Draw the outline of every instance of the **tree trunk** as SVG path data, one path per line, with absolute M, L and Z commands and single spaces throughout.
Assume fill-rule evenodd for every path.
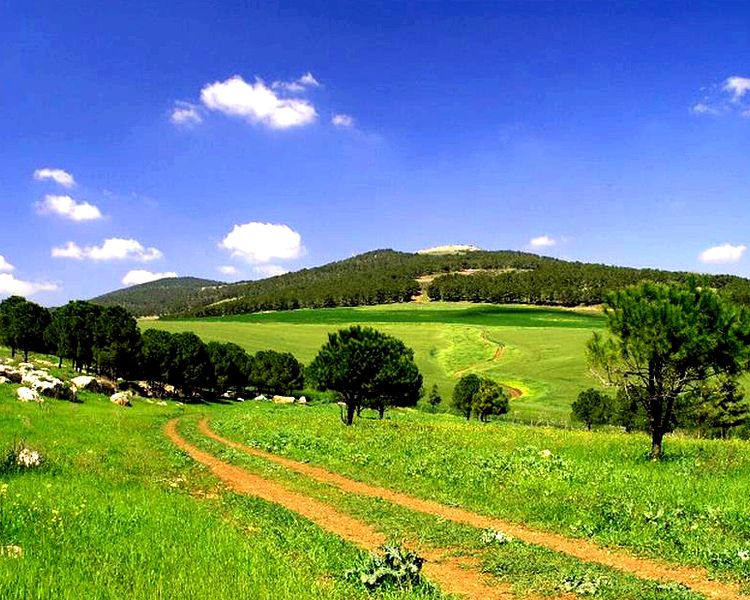
M 660 428 L 657 428 L 652 431 L 652 438 L 651 459 L 656 461 L 662 459 L 662 445 L 664 433 Z
M 63 359 L 61 355 L 59 358 L 58 365 L 59 370 L 63 365 Z
M 381 404 L 378 409 L 379 414 L 379 418 L 382 420 L 384 417 L 385 409 L 385 405 L 383 404 Z
M 28 355 L 29 353 L 28 349 L 24 349 L 24 362 L 28 362 Z
M 15 354 L 16 350 L 15 347 L 11 346 L 11 358 L 15 358 Z
M 347 411 L 345 424 L 350 427 L 353 423 L 353 421 L 357 407 L 357 405 L 352 402 L 347 404 Z

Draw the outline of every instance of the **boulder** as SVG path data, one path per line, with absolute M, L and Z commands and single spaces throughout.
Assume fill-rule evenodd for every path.
M 0 374 L 8 379 L 12 383 L 21 383 L 23 375 L 20 371 L 9 365 L 0 365 Z
M 265 401 L 269 399 L 263 394 L 260 394 L 254 398 L 254 400 L 259 401 Z
M 0 384 L 5 384 L 10 383 L 10 381 L 7 377 L 0 375 Z
M 301 404 L 306 404 L 307 402 L 307 400 L 305 396 L 302 396 L 296 400 L 296 403 Z
M 272 402 L 275 404 L 292 404 L 295 402 L 295 398 L 292 396 L 284 396 L 274 395 L 272 398 Z
M 97 392 L 99 389 L 99 384 L 96 378 L 89 376 L 85 375 L 81 375 L 71 379 L 71 382 L 79 389 L 87 390 L 93 392 Z
M 106 379 L 98 379 L 97 382 L 99 389 L 100 393 L 107 394 L 113 394 L 117 391 L 114 383 Z
M 18 399 L 23 402 L 40 402 L 44 402 L 36 391 L 27 387 L 19 387 L 16 391 Z
M 124 407 L 128 407 L 132 406 L 131 400 L 132 394 L 126 391 L 124 392 L 118 392 L 111 395 L 110 400 L 111 402 Z

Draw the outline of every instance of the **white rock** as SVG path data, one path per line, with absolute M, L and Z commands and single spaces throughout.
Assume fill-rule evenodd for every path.
M 110 398 L 111 402 L 124 407 L 128 407 L 132 406 L 131 402 L 131 398 L 132 394 L 128 391 L 124 392 L 118 392 L 114 394 Z
M 42 400 L 37 392 L 27 387 L 19 387 L 16 392 L 18 397 L 20 401 L 25 402 L 42 402 Z
M 95 391 L 99 388 L 98 382 L 95 377 L 84 375 L 80 375 L 70 380 L 77 388 L 86 390 Z

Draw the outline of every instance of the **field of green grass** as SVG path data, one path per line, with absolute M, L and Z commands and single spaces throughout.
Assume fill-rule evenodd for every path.
M 360 599 L 371 597 L 364 588 L 343 579 L 345 571 L 363 559 L 363 552 L 280 507 L 230 492 L 165 439 L 162 428 L 166 420 L 193 408 L 161 407 L 136 400 L 134 408 L 124 409 L 95 394 L 83 394 L 82 405 L 50 400 L 42 405 L 21 403 L 15 399 L 15 386 L 0 384 L 0 459 L 4 459 L 11 447 L 21 442 L 41 452 L 47 460 L 40 469 L 20 473 L 0 472 L 0 597 L 5 600 L 156 599 L 166 598 L 228 600 L 240 598 L 314 600 L 321 598 Z M 379 598 L 416 600 L 442 597 L 428 589 L 379 594 Z
M 491 424 L 469 423 L 450 415 L 431 415 L 412 410 L 392 411 L 388 420 L 361 419 L 348 429 L 339 424 L 336 406 L 276 406 L 252 403 L 213 418 L 212 427 L 226 437 L 307 463 L 319 465 L 348 476 L 447 504 L 578 538 L 591 539 L 602 545 L 627 548 L 635 554 L 706 568 L 717 578 L 735 580 L 750 586 L 750 504 L 746 501 L 750 484 L 750 443 L 743 441 L 696 440 L 669 436 L 665 443 L 667 458 L 659 464 L 648 460 L 649 441 L 645 435 L 564 430 L 496 422 Z
M 305 363 L 311 361 L 329 333 L 350 324 L 366 324 L 399 338 L 412 347 L 427 388 L 437 384 L 443 398 L 449 399 L 456 381 L 461 375 L 471 372 L 481 373 L 522 391 L 523 395 L 512 403 L 509 417 L 529 421 L 567 422 L 572 402 L 580 391 L 595 384 L 589 373 L 584 356 L 585 343 L 592 331 L 604 326 L 601 315 L 546 308 L 433 302 L 366 307 L 288 311 L 194 320 L 140 321 L 143 328 L 158 328 L 172 332 L 193 331 L 207 341 L 232 341 L 252 352 L 265 349 L 291 352 Z

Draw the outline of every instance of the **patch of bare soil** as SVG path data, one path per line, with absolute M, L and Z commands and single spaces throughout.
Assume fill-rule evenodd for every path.
M 355 481 L 325 469 L 275 455 L 222 437 L 215 433 L 204 418 L 199 424 L 200 431 L 211 439 L 251 455 L 269 460 L 317 481 L 333 485 L 344 491 L 364 496 L 376 497 L 409 509 L 484 529 L 497 529 L 522 541 L 569 555 L 584 561 L 597 563 L 632 574 L 643 579 L 680 583 L 712 599 L 731 600 L 750 600 L 750 596 L 742 595 L 738 585 L 710 580 L 706 570 L 681 566 L 634 556 L 604 548 L 582 539 L 574 539 L 553 533 L 531 529 L 523 525 L 485 516 L 459 508 L 444 505 L 437 502 L 413 497 L 393 490 Z
M 191 444 L 180 436 L 177 430 L 177 419 L 172 419 L 165 427 L 165 433 L 173 443 L 197 461 L 209 467 L 215 476 L 236 492 L 255 497 L 274 503 L 303 516 L 323 529 L 362 548 L 374 552 L 387 541 L 384 535 L 367 524 L 337 510 L 326 503 L 290 490 L 281 485 L 223 461 Z M 420 553 L 426 560 L 423 566 L 424 573 L 445 592 L 458 595 L 471 600 L 508 600 L 514 597 L 507 586 L 488 584 L 480 569 L 469 562 L 444 558 L 445 550 L 438 552 Z

